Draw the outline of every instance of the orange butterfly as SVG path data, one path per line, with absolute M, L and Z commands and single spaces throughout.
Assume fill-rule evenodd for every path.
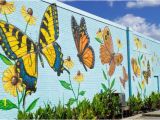
M 123 78 L 119 77 L 120 81 L 124 88 L 125 90 L 125 83 L 127 82 L 128 78 L 128 73 L 127 75 L 126 70 L 124 66 L 122 67 L 123 73 Z
M 72 27 L 72 31 L 75 43 L 78 53 L 77 55 L 85 70 L 87 71 L 87 67 L 91 69 L 94 68 L 95 58 L 94 52 L 93 48 L 89 45 L 90 40 L 88 35 L 86 25 L 85 20 L 82 16 L 80 23 L 80 25 L 78 25 L 74 17 L 75 16 L 72 16 L 71 23 Z
M 132 58 L 131 61 L 133 72 L 136 77 L 140 76 L 141 72 L 140 67 L 139 67 L 137 62 L 136 59 Z
M 103 31 L 101 32 L 103 32 L 102 35 L 104 43 L 100 46 L 100 55 L 101 63 L 104 64 L 108 64 L 110 65 L 108 73 L 110 77 L 111 76 L 112 76 L 115 71 L 116 66 L 118 66 L 122 63 L 123 59 L 123 55 L 120 53 L 115 53 L 114 50 L 113 46 L 112 39 L 110 31 L 108 27 L 105 27 Z

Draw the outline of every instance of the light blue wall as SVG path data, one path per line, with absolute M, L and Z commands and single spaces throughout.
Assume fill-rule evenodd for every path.
M 116 67 L 115 72 L 111 79 L 115 78 L 115 84 L 114 88 L 117 92 L 121 92 L 125 93 L 127 100 L 129 96 L 129 90 L 128 81 L 126 81 L 126 85 L 125 90 L 120 82 L 119 77 L 123 77 L 122 66 L 125 66 L 128 75 L 128 65 L 127 52 L 129 52 L 131 57 L 137 57 L 138 53 L 135 51 L 135 47 L 133 41 L 135 36 L 147 44 L 148 50 L 142 49 L 141 52 L 146 52 L 146 56 L 149 61 L 155 51 L 159 57 L 160 55 L 159 49 L 160 45 L 159 42 L 152 41 L 146 37 L 137 35 L 133 30 L 129 32 L 130 37 L 129 42 L 130 40 L 130 51 L 127 50 L 127 44 L 126 27 L 118 25 L 114 23 L 95 16 L 58 2 L 56 2 L 58 6 L 58 10 L 59 28 L 60 34 L 57 42 L 61 47 L 64 60 L 70 55 L 74 63 L 74 67 L 71 71 L 71 80 L 75 75 L 79 69 L 84 75 L 84 80 L 81 84 L 81 90 L 85 90 L 86 92 L 85 96 L 80 98 L 81 100 L 85 97 L 91 100 L 96 93 L 100 92 L 102 88 L 101 83 L 105 83 L 107 86 L 107 81 L 105 81 L 103 76 L 102 69 L 104 70 L 107 75 L 107 70 L 106 66 L 109 67 L 109 65 L 102 65 L 99 57 L 100 55 L 100 45 L 95 39 L 97 31 L 101 28 L 102 29 L 107 26 L 110 29 L 114 48 L 115 53 L 118 49 L 116 43 L 116 39 L 120 39 L 122 43 L 122 47 L 119 51 L 123 56 L 123 61 L 120 66 Z M 35 110 L 40 106 L 44 106 L 44 103 L 50 102 L 54 105 L 57 105 L 59 101 L 63 101 L 65 105 L 67 103 L 69 98 L 73 96 L 71 92 L 63 88 L 58 80 L 63 80 L 68 81 L 68 75 L 65 71 L 59 78 L 57 75 L 49 66 L 45 59 L 45 68 L 42 68 L 39 61 L 38 72 L 37 91 L 30 96 L 28 96 L 26 102 L 27 107 L 34 99 L 39 97 L 40 99 L 38 102 L 38 104 L 34 110 Z M 74 41 L 71 28 L 71 16 L 74 16 L 79 25 L 81 17 L 85 18 L 88 34 L 90 38 L 90 44 L 94 50 L 95 54 L 95 64 L 94 69 L 88 69 L 88 72 L 85 71 L 83 67 L 80 63 L 77 56 L 77 52 Z M 33 15 L 37 17 L 36 26 L 29 26 L 27 30 L 27 35 L 31 37 L 34 41 L 34 42 L 38 41 L 39 29 L 43 14 L 45 10 L 49 4 L 44 2 L 38 1 L 27 2 L 25 1 L 15 1 L 16 11 L 12 14 L 8 16 L 9 22 L 24 31 L 26 24 L 23 19 L 20 12 L 21 6 L 24 5 L 28 8 L 30 6 L 33 10 Z M 153 78 L 153 75 L 159 75 L 159 68 L 157 67 L 160 63 L 157 65 L 151 62 L 151 68 L 153 67 L 155 69 L 152 76 L 149 80 L 149 84 L 147 86 L 147 94 L 157 90 L 156 79 Z M 0 111 L 0 119 L 5 117 L 9 119 L 12 118 L 16 118 L 17 110 L 13 110 L 9 111 Z M 6 93 L 3 88 L 2 81 L 0 81 L 0 99 L 6 98 L 12 100 L 13 102 L 17 102 L 16 98 L 13 97 Z M 136 89 L 138 85 L 137 81 L 141 81 L 141 79 L 135 79 L 135 81 L 131 80 L 132 88 L 132 94 L 137 94 L 137 89 Z M 2 78 L 3 71 L 8 67 L 1 61 L 0 62 L 0 78 Z M 76 89 L 78 85 L 74 80 L 72 80 L 73 86 Z M 5 20 L 4 16 L 0 15 L 0 19 Z M 132 79 L 133 73 L 132 68 L 130 68 L 131 72 L 131 77 Z M 0 49 L 1 53 L 3 53 L 3 49 Z

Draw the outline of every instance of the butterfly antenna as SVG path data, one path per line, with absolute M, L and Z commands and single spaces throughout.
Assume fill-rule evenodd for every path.
M 69 74 L 70 74 L 69 70 L 64 67 L 64 70 Z

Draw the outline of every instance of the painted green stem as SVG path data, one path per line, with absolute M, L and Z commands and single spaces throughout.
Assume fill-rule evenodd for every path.
M 69 80 L 71 87 L 71 89 L 73 93 L 74 97 L 76 101 L 77 106 L 78 104 L 75 92 L 74 91 L 70 77 L 70 74 L 68 74 L 69 76 Z
M 20 105 L 19 94 L 17 89 L 16 87 L 17 97 L 18 107 L 18 111 L 20 111 Z
M 77 99 L 77 103 L 80 103 L 78 102 L 79 98 L 79 93 L 80 87 L 80 83 L 78 84 L 78 88 Z
M 27 32 L 28 24 L 29 26 L 29 21 L 28 21 L 25 28 L 25 34 Z
M 8 19 L 6 13 L 4 13 L 7 23 L 8 23 Z

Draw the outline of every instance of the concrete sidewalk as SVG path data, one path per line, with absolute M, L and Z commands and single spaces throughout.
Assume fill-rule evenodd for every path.
M 122 120 L 140 120 L 151 119 L 149 120 L 153 119 L 156 120 L 160 120 L 160 110 L 151 112 L 146 113 L 138 114 L 137 115 L 125 118 Z
M 151 112 L 145 113 L 143 113 L 142 116 L 147 116 L 156 117 L 160 117 L 160 110 Z

